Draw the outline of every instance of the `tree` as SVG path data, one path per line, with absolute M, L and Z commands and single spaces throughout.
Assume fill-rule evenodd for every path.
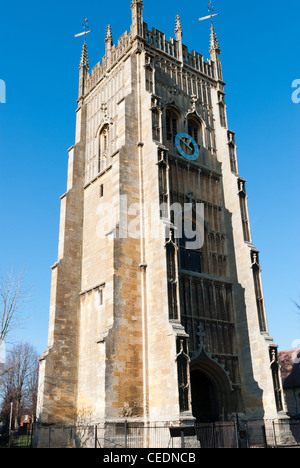
M 30 298 L 30 293 L 25 286 L 24 275 L 23 271 L 19 273 L 15 273 L 12 268 L 5 279 L 2 275 L 0 278 L 0 343 L 8 337 L 14 329 L 18 328 L 25 323 L 28 317 L 22 315 L 22 309 L 24 305 Z
M 23 307 L 30 297 L 30 291 L 25 287 L 24 274 L 21 272 L 16 274 L 12 268 L 6 278 L 0 275 L 0 380 L 3 374 L 3 363 L 5 360 L 5 342 L 11 335 L 14 329 L 19 328 L 25 323 L 28 318 L 23 312 Z
M 19 424 L 21 415 L 24 414 L 35 414 L 38 384 L 38 354 L 34 347 L 28 343 L 22 343 L 15 346 L 10 352 L 7 358 L 0 388 L 0 394 L 3 398 L 3 402 L 1 412 L 1 418 L 8 423 L 10 413 L 11 403 L 13 403 L 13 419 L 15 428 Z

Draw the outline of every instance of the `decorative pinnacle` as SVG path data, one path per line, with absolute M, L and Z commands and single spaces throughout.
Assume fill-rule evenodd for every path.
M 89 70 L 89 63 L 87 47 L 86 41 L 85 40 L 82 49 L 82 51 L 80 65 L 81 68 L 87 68 L 85 69 Z
M 112 44 L 112 34 L 111 27 L 112 26 L 108 25 L 106 31 L 105 43 L 106 42 L 111 42 Z
M 132 0 L 131 7 L 132 7 L 137 4 L 141 4 L 143 7 L 143 0 Z
M 215 51 L 216 51 L 220 53 L 220 48 L 216 33 L 212 22 L 211 27 L 210 45 L 210 52 Z
M 180 17 L 179 15 L 176 16 L 175 25 L 175 32 L 182 32 L 182 29 Z

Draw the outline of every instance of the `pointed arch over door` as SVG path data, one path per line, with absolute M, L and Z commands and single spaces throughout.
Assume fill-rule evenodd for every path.
M 190 364 L 192 410 L 197 423 L 207 422 L 224 421 L 229 419 L 230 415 L 234 410 L 232 403 L 232 396 L 233 390 L 231 382 L 225 370 L 217 361 L 212 359 L 203 349 L 200 354 L 192 360 Z

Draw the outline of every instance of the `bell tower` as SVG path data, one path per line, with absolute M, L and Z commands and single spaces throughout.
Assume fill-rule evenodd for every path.
M 235 134 L 228 126 L 220 48 L 215 29 L 211 24 L 210 57 L 206 62 L 200 53 L 189 50 L 183 42 L 183 28 L 178 15 L 175 22 L 175 38 L 167 39 L 164 33 L 154 28 L 150 30 L 143 19 L 143 1 L 132 0 L 132 27 L 114 44 L 110 25 L 105 34 L 105 57 L 90 71 L 86 39 L 83 46 L 79 72 L 79 90 L 75 142 L 69 151 L 67 192 L 62 194 L 58 258 L 52 269 L 52 279 L 48 346 L 40 361 L 40 382 L 37 414 L 41 425 L 105 424 L 108 428 L 125 420 L 143 425 L 160 424 L 176 425 L 229 420 L 237 414 L 243 419 L 278 418 L 283 410 L 280 387 L 273 385 L 276 372 L 277 347 L 268 333 L 258 252 L 252 241 L 247 203 L 246 180 L 238 173 Z

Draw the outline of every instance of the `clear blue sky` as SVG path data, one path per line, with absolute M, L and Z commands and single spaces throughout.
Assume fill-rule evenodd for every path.
M 111 24 L 115 42 L 131 26 L 130 0 L 116 0 L 112 2 L 86 1 L 29 0 L 16 2 L 1 2 L 1 45 L 0 79 L 5 80 L 7 91 L 7 104 L 0 104 L 0 194 L 1 198 L 0 269 L 5 274 L 12 264 L 17 271 L 25 266 L 27 283 L 34 287 L 33 297 L 26 310 L 33 315 L 26 327 L 18 333 L 18 338 L 31 342 L 41 354 L 47 345 L 51 266 L 57 259 L 60 196 L 66 190 L 67 150 L 74 142 L 76 104 L 78 84 L 78 68 L 83 38 L 74 39 L 74 34 L 80 32 L 84 17 L 88 17 L 93 32 L 88 36 L 89 59 L 92 67 L 103 58 L 106 24 Z M 235 0 L 215 0 L 214 7 L 221 14 L 214 21 L 222 51 L 222 59 L 227 96 L 229 128 L 236 132 L 240 175 L 246 179 L 252 232 L 254 245 L 261 250 L 262 275 L 270 333 L 281 350 L 290 349 L 294 340 L 300 339 L 300 318 L 292 301 L 300 295 L 299 254 L 299 127 L 300 105 L 292 102 L 292 82 L 300 77 L 299 54 L 299 25 L 300 9 L 299 0 L 291 0 L 287 5 L 277 0 L 243 2 Z M 208 57 L 210 22 L 199 22 L 198 18 L 207 14 L 207 0 L 177 1 L 145 0 L 144 19 L 150 28 L 155 27 L 173 38 L 176 13 L 181 16 L 185 44 Z

